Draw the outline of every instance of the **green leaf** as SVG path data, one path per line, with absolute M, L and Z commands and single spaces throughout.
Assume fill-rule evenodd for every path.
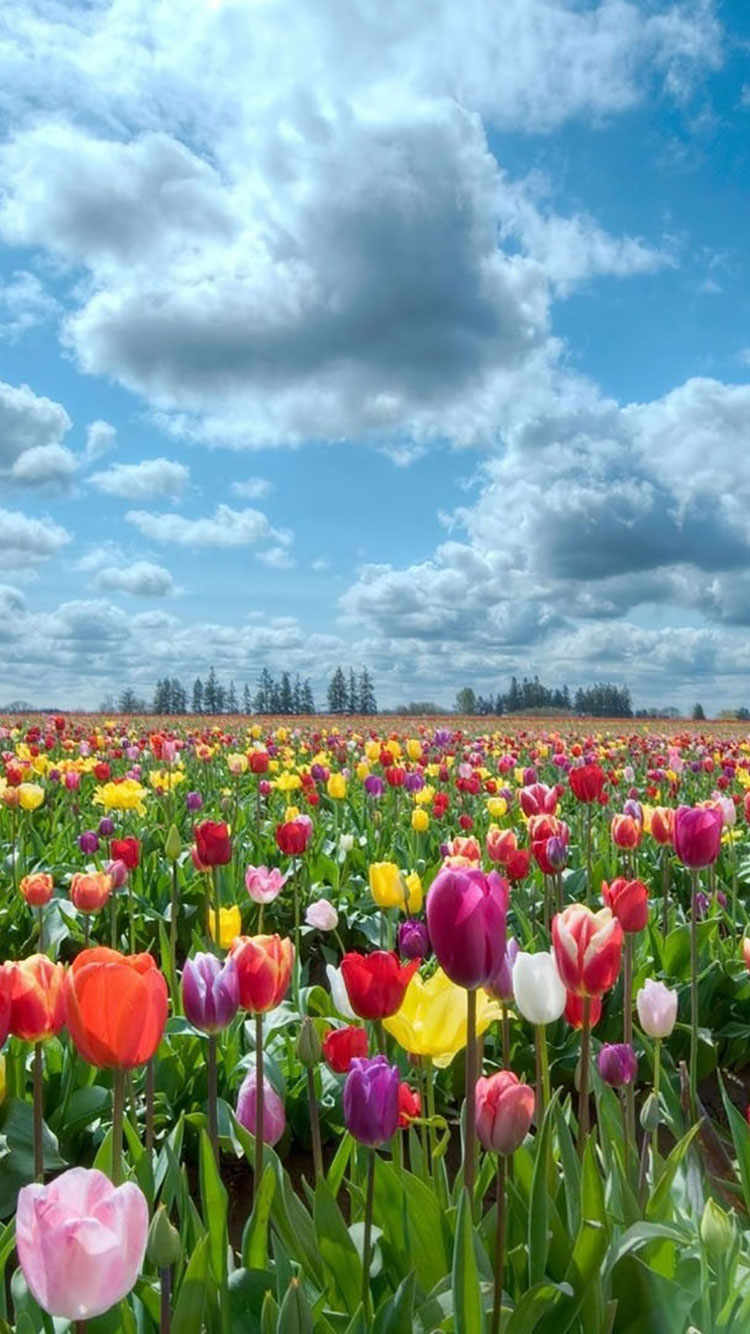
M 648 1220 L 653 1221 L 669 1218 L 673 1211 L 672 1188 L 676 1174 L 700 1128 L 700 1124 L 696 1122 L 672 1150 L 666 1160 L 662 1174 L 646 1205 L 646 1216 Z
M 11 1097 L 0 1108 L 0 1135 L 5 1139 L 6 1151 L 0 1158 L 0 1217 L 6 1218 L 15 1211 L 18 1192 L 21 1188 L 34 1180 L 34 1149 L 33 1108 L 31 1103 Z M 59 1153 L 57 1140 L 45 1124 L 43 1134 L 43 1148 L 45 1169 L 55 1171 L 66 1165 Z
M 548 1281 L 536 1285 L 526 1291 L 517 1303 L 510 1318 L 505 1326 L 505 1334 L 533 1334 L 543 1316 L 554 1309 L 564 1298 L 573 1296 L 573 1290 L 567 1285 L 558 1285 Z
M 314 1222 L 319 1250 L 333 1283 L 328 1285 L 331 1299 L 351 1314 L 356 1310 L 361 1300 L 362 1288 L 362 1263 L 338 1206 L 325 1181 L 321 1180 L 317 1185 L 314 1202 Z
M 341 1186 L 348 1163 L 350 1159 L 354 1143 L 353 1138 L 347 1131 L 343 1137 L 327 1173 L 327 1183 L 335 1199 Z
M 268 1263 L 268 1233 L 270 1214 L 276 1188 L 276 1178 L 271 1164 L 267 1164 L 264 1170 L 259 1191 L 254 1202 L 252 1211 L 244 1228 L 242 1240 L 242 1261 L 245 1268 L 255 1270 L 265 1269 Z
M 228 1284 L 229 1326 L 231 1334 L 245 1334 L 248 1329 L 256 1330 L 260 1323 L 266 1295 L 273 1292 L 275 1285 L 273 1275 L 267 1270 L 241 1268 L 236 1270 L 230 1275 Z
M 201 1197 L 204 1222 L 208 1233 L 210 1259 L 214 1277 L 221 1290 L 221 1301 L 226 1290 L 227 1274 L 227 1192 L 221 1180 L 208 1134 L 201 1131 L 199 1156 Z
M 466 1191 L 462 1191 L 459 1200 L 452 1269 L 453 1309 L 455 1334 L 482 1334 L 485 1328 L 484 1310 L 474 1247 L 473 1226 L 469 1201 Z
M 564 1179 L 564 1195 L 567 1213 L 568 1229 L 572 1236 L 577 1235 L 581 1219 L 580 1210 L 581 1176 L 580 1160 L 576 1151 L 566 1117 L 558 1103 L 555 1103 L 555 1117 L 558 1143 Z
M 272 1292 L 267 1292 L 264 1299 L 261 1313 L 260 1330 L 260 1334 L 276 1334 L 279 1308 Z
M 109 1108 L 111 1100 L 111 1091 L 104 1086 L 93 1084 L 76 1089 L 70 1097 L 65 1108 L 55 1112 L 50 1119 L 50 1124 L 57 1132 L 69 1137 L 80 1132 L 102 1117 Z
M 548 1216 L 548 1185 L 549 1143 L 555 1103 L 551 1102 L 546 1110 L 540 1132 L 537 1137 L 535 1157 L 531 1185 L 528 1227 L 528 1251 L 529 1285 L 533 1286 L 543 1279 L 546 1269 L 549 1237 Z
M 591 1300 L 593 1283 L 600 1282 L 600 1274 L 607 1246 L 606 1231 L 600 1223 L 584 1220 L 578 1233 L 569 1265 L 565 1277 L 565 1282 L 572 1290 L 572 1296 L 564 1297 L 543 1319 L 538 1327 L 544 1334 L 564 1334 L 572 1328 L 583 1302 Z
M 295 1277 L 290 1283 L 283 1300 L 279 1314 L 276 1328 L 277 1334 L 313 1334 L 312 1314 L 303 1288 L 300 1279 Z
M 416 1276 L 413 1270 L 401 1283 L 392 1298 L 381 1307 L 374 1324 L 374 1334 L 413 1334 L 414 1325 L 413 1318 L 416 1287 Z
M 745 1119 L 741 1116 L 728 1096 L 723 1080 L 720 1080 L 721 1093 L 737 1159 L 744 1200 L 747 1209 L 750 1210 L 750 1127 Z
M 592 1132 L 587 1139 L 583 1158 L 581 1184 L 581 1207 L 582 1215 L 586 1220 L 599 1222 L 606 1227 L 607 1219 L 604 1191 L 604 1186 L 597 1161 L 595 1136 Z
M 201 1329 L 205 1310 L 209 1278 L 209 1237 L 207 1233 L 198 1243 L 190 1259 L 181 1284 L 171 1323 L 171 1334 L 197 1334 Z
M 605 1276 L 609 1274 L 623 1257 L 638 1250 L 654 1241 L 670 1240 L 683 1247 L 689 1245 L 696 1235 L 689 1227 L 671 1223 L 651 1223 L 643 1221 L 632 1226 L 618 1238 L 608 1254 L 605 1269 Z

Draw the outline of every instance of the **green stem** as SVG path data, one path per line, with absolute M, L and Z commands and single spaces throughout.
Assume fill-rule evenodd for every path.
M 150 1156 L 153 1152 L 155 1136 L 154 1108 L 155 1092 L 155 1072 L 154 1057 L 147 1062 L 146 1069 L 145 1092 L 146 1126 L 145 1131 L 145 1143 L 146 1153 Z
M 654 1048 L 653 1093 L 658 1110 L 660 1091 L 661 1063 L 661 1039 L 656 1038 Z M 658 1126 L 651 1131 L 652 1165 L 652 1180 L 655 1184 L 657 1158 L 658 1154 Z
M 501 1324 L 503 1281 L 505 1253 L 506 1176 L 506 1157 L 500 1154 L 497 1163 L 497 1221 L 494 1266 L 494 1299 L 490 1330 L 492 1334 L 499 1334 Z
M 586 833 L 587 855 L 587 870 L 586 903 L 590 907 L 593 895 L 592 850 L 592 803 L 588 802 L 586 807 L 587 815 L 587 829 Z
M 434 1075 L 432 1059 L 428 1057 L 425 1061 L 425 1076 L 427 1109 L 429 1124 L 428 1128 L 429 1146 L 429 1159 L 431 1173 L 434 1175 L 436 1169 L 435 1156 L 436 1145 L 434 1120 L 436 1113 Z
M 536 1044 L 538 1056 L 541 1080 L 541 1101 L 537 1113 L 537 1125 L 541 1126 L 545 1111 L 550 1102 L 551 1094 L 548 1051 L 545 1025 L 541 1024 L 536 1026 Z
M 127 884 L 129 927 L 129 949 L 131 954 L 135 954 L 135 926 L 134 899 L 131 878 L 129 875 Z
M 632 1046 L 633 980 L 633 934 L 629 932 L 625 934 L 625 943 L 623 977 L 623 1043 Z M 635 1126 L 635 1104 L 633 1083 L 625 1085 L 624 1096 L 625 1120 L 625 1157 L 627 1169 L 629 1170 L 631 1148 L 636 1145 Z
M 298 880 L 301 873 L 301 863 L 293 875 L 294 905 L 294 932 L 295 954 L 293 979 L 294 977 L 294 986 L 293 990 L 295 1009 L 301 1015 L 300 995 L 301 973 L 301 959 L 300 946 L 301 942 L 300 927 L 300 897 Z
M 37 1041 L 34 1045 L 33 1068 L 33 1119 L 34 1141 L 34 1172 L 35 1180 L 39 1182 L 43 1181 L 44 1173 L 43 1140 L 43 1099 L 44 1095 L 43 1078 L 43 1047 L 41 1042 Z
M 214 951 L 220 958 L 221 952 L 221 871 L 219 866 L 214 866 L 212 873 L 214 893 Z
M 219 1167 L 218 1119 L 217 1100 L 217 1042 L 215 1034 L 208 1034 L 207 1059 L 208 1107 L 208 1127 L 215 1163 Z
M 365 1208 L 362 1275 L 362 1303 L 366 1327 L 369 1328 L 370 1312 L 370 1275 L 371 1253 L 371 1238 L 374 1191 L 375 1153 L 374 1148 L 367 1148 L 367 1178 Z
M 473 1204 L 475 1165 L 475 1149 L 476 1129 L 475 1124 L 477 1065 L 476 1030 L 476 989 L 468 989 L 467 994 L 467 1037 L 466 1060 L 466 1092 L 465 1107 L 466 1113 L 464 1159 L 464 1185 L 468 1195 L 471 1209 Z
M 690 1108 L 692 1120 L 695 1121 L 697 1114 L 698 1020 L 699 1022 L 698 999 L 698 952 L 697 929 L 697 897 L 699 890 L 699 871 L 693 868 L 691 872 L 692 892 L 690 938 L 691 994 L 691 1024 L 689 1085 L 690 1095 Z
M 173 992 L 172 997 L 174 1013 L 178 1013 L 177 1000 L 179 993 L 177 982 L 176 957 L 177 939 L 178 886 L 178 864 L 176 858 L 172 862 L 172 872 L 170 902 L 170 931 L 169 936 L 172 983 Z
M 44 953 L 44 910 L 42 906 L 40 906 L 37 913 L 38 919 L 38 947 L 39 953 Z
M 669 846 L 665 844 L 662 851 L 662 930 L 665 940 L 668 930 L 669 891 L 670 885 L 670 854 Z
M 578 1148 L 579 1154 L 582 1158 L 589 1129 L 589 1077 L 590 1055 L 590 1020 L 591 1002 L 589 997 L 585 997 L 583 1001 L 583 1014 L 580 1068 L 579 1115 Z
M 501 1022 L 502 1042 L 502 1053 L 503 1065 L 506 1069 L 510 1069 L 510 1022 L 507 1004 L 503 1001 L 502 1006 L 502 1018 Z
M 113 890 L 110 899 L 110 943 L 112 949 L 116 949 L 117 945 L 117 891 Z
M 171 1320 L 171 1268 L 162 1266 L 159 1270 L 160 1290 L 160 1334 L 170 1334 Z
M 125 1086 L 125 1070 L 118 1068 L 113 1071 L 113 1105 L 112 1128 L 112 1181 L 115 1186 L 121 1185 L 123 1177 L 123 1121 Z
M 256 1066 L 256 1105 L 254 1169 L 254 1204 L 258 1197 L 263 1167 L 264 1094 L 263 1013 L 256 1013 L 255 1018 Z
M 307 1083 L 314 1167 L 316 1182 L 322 1180 L 324 1175 L 323 1166 L 319 1114 L 315 1085 L 315 1073 L 313 1067 L 307 1066 Z

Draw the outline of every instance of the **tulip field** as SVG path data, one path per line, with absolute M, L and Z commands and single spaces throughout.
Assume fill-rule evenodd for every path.
M 558 719 L 116 718 L 70 716 L 0 719 L 0 1333 L 175 1334 L 499 1334 L 713 1334 L 750 1330 L 750 739 L 737 725 Z

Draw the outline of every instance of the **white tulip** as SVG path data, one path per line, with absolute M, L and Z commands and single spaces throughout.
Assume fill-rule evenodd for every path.
M 357 1016 L 351 1008 L 345 983 L 340 969 L 330 964 L 325 966 L 334 1007 L 341 1016 L 350 1020 L 356 1020 Z
M 676 991 L 672 991 L 663 983 L 649 978 L 637 994 L 636 1002 L 640 1025 L 646 1035 L 656 1039 L 668 1037 L 672 1032 L 676 1021 L 678 1005 L 678 996 Z
M 565 1009 L 567 994 L 552 953 L 541 952 L 534 954 L 519 952 L 514 963 L 512 976 L 514 996 L 517 1009 L 526 1020 L 535 1025 L 547 1025 L 559 1019 Z

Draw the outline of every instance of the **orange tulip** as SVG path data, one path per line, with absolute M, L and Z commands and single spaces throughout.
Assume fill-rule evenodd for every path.
M 156 1052 L 164 1030 L 168 1008 L 168 994 L 166 981 L 150 954 L 124 955 L 105 946 L 82 951 L 74 961 L 67 975 L 64 993 L 65 1021 L 77 1049 L 86 1061 L 101 1068 L 129 1069 L 147 1062 Z
M 63 997 L 65 970 L 61 963 L 55 964 L 42 954 L 35 954 L 24 960 L 6 965 L 10 976 L 10 1015 L 9 1032 L 24 1041 L 35 1042 L 42 1041 L 58 1034 L 64 1024 L 64 1010 Z
M 673 840 L 674 810 L 671 808 L 657 807 L 652 810 L 650 820 L 650 833 L 654 840 L 661 845 L 672 844 Z
M 21 879 L 19 888 L 22 895 L 29 906 L 38 908 L 46 905 L 52 897 L 53 891 L 53 878 L 49 873 L 37 872 L 25 876 Z
M 282 939 L 277 935 L 258 935 L 253 937 L 237 936 L 231 947 L 229 956 L 235 959 L 239 980 L 239 992 L 240 1006 L 255 1013 L 267 1012 L 280 1004 L 288 990 L 294 962 L 294 946 L 289 938 Z
M 111 876 L 103 872 L 74 873 L 71 881 L 70 890 L 70 898 L 77 910 L 86 913 L 92 913 L 101 909 L 108 902 L 112 888 L 112 880 Z

